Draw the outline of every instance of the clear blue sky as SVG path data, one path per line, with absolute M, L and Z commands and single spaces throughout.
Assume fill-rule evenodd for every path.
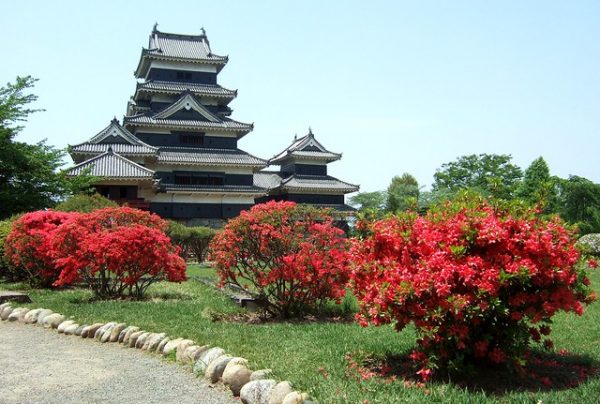
M 393 175 L 410 172 L 426 187 L 432 183 L 435 169 L 459 156 L 474 153 L 512 154 L 515 163 L 524 168 L 540 155 L 546 159 L 553 174 L 565 177 L 573 173 L 600 183 L 600 1 L 592 1 L 410 1 L 101 1 L 10 1 L 3 5 L 0 15 L 0 31 L 3 37 L 0 82 L 5 83 L 20 75 L 31 75 L 40 79 L 34 91 L 40 97 L 37 106 L 47 110 L 32 116 L 20 139 L 31 142 L 47 138 L 49 143 L 60 147 L 84 141 L 106 126 L 114 115 L 121 119 L 135 87 L 133 72 L 155 20 L 163 32 L 196 33 L 205 26 L 214 53 L 230 55 L 230 61 L 219 77 L 222 86 L 240 91 L 233 104 L 233 119 L 255 123 L 255 130 L 240 141 L 240 148 L 262 157 L 270 157 L 288 145 L 295 134 L 305 135 L 309 126 L 328 149 L 345 154 L 342 160 L 330 165 L 330 173 L 346 181 L 360 184 L 363 191 L 385 189 Z

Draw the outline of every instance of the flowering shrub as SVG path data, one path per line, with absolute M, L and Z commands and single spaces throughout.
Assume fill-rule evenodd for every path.
M 600 234 L 586 234 L 577 240 L 577 245 L 581 247 L 585 253 L 598 257 L 600 256 Z
M 24 273 L 32 286 L 38 286 L 49 287 L 57 279 L 59 272 L 55 266 L 49 248 L 49 244 L 58 226 L 72 217 L 71 213 L 51 211 L 38 211 L 29 213 L 22 216 L 13 223 L 11 231 L 4 244 L 4 254 L 9 263 Z
M 5 255 L 4 248 L 6 240 L 12 229 L 13 224 L 21 215 L 15 215 L 7 219 L 0 221 L 0 278 L 3 278 L 10 282 L 13 282 L 27 280 L 27 273 L 15 267 L 11 263 Z
M 155 215 L 135 209 L 123 207 L 103 209 L 84 214 L 75 215 L 56 230 L 50 248 L 54 263 L 60 271 L 60 275 L 54 284 L 58 286 L 67 285 L 77 282 L 83 282 L 91 288 L 97 296 L 102 298 L 119 297 L 125 294 L 138 298 L 142 298 L 146 290 L 152 283 L 163 280 L 178 282 L 185 280 L 185 263 L 164 232 L 167 226 L 166 222 Z
M 209 259 L 214 261 L 222 283 L 230 282 L 240 286 L 251 285 L 258 294 L 260 299 L 267 304 L 267 310 L 274 314 L 286 317 L 303 314 L 307 309 L 315 309 L 327 299 L 332 299 L 338 302 L 344 296 L 346 283 L 348 278 L 346 242 L 343 231 L 333 226 L 331 218 L 326 211 L 300 207 L 292 202 L 272 202 L 256 205 L 250 210 L 243 212 L 237 217 L 228 222 L 224 229 L 214 237 L 210 247 Z
M 524 363 L 524 354 L 531 340 L 542 342 L 547 349 L 553 346 L 548 338 L 552 316 L 561 310 L 583 314 L 583 304 L 591 302 L 594 298 L 584 271 L 585 265 L 577 265 L 580 256 L 574 245 L 574 234 L 563 226 L 558 218 L 548 220 L 537 217 L 533 212 L 517 214 L 496 210 L 482 200 L 461 200 L 431 210 L 424 218 L 410 212 L 371 223 L 358 223 L 367 237 L 354 243 L 351 251 L 353 264 L 351 282 L 361 307 L 359 318 L 361 325 L 394 323 L 398 332 L 412 321 L 418 333 L 417 348 L 410 357 L 420 365 L 418 373 L 425 381 L 437 367 L 452 371 L 464 370 L 464 366 L 475 361 L 490 362 L 494 364 L 510 363 L 518 367 Z

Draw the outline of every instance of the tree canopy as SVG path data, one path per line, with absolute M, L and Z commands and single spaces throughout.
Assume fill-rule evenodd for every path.
M 362 211 L 367 210 L 371 210 L 375 209 L 380 210 L 385 208 L 386 199 L 387 197 L 385 191 L 375 191 L 373 192 L 362 192 L 357 194 L 353 196 L 349 199 L 349 203 Z
M 545 213 L 549 213 L 556 212 L 558 208 L 557 194 L 558 179 L 550 175 L 549 167 L 543 157 L 539 157 L 533 161 L 525 171 L 522 181 L 517 189 L 516 196 L 530 203 L 539 205 Z
M 434 183 L 432 188 L 434 192 L 438 191 L 454 193 L 463 189 L 474 189 L 487 196 L 502 199 L 512 199 L 523 173 L 520 168 L 511 162 L 512 158 L 510 155 L 482 154 L 476 155 L 474 154 L 460 157 L 455 161 L 444 164 L 434 175 Z
M 63 164 L 64 151 L 48 145 L 44 141 L 34 144 L 30 144 L 14 140 L 24 127 L 19 124 L 26 121 L 30 114 L 41 110 L 29 108 L 29 105 L 36 100 L 37 96 L 28 92 L 37 80 L 29 76 L 17 78 L 14 83 L 9 83 L 4 87 L 0 88 L 0 219 L 8 217 L 16 213 L 36 210 L 53 206 L 63 196 L 69 194 L 75 189 L 89 187 L 89 179 L 82 177 L 73 182 L 69 181 L 64 173 L 58 170 Z
M 408 173 L 405 173 L 400 176 L 393 177 L 387 190 L 386 211 L 393 213 L 407 210 L 410 208 L 416 208 L 419 195 L 419 185 L 415 177 Z

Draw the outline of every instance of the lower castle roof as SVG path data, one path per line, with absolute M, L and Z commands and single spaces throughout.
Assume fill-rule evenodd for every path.
M 254 174 L 254 185 L 265 188 L 269 190 L 279 189 L 291 192 L 324 192 L 349 193 L 358 191 L 359 187 L 353 184 L 347 183 L 331 176 L 318 176 L 300 175 L 294 174 L 283 179 L 279 173 L 273 172 L 260 172 Z
M 138 180 L 153 180 L 154 171 L 140 165 L 116 153 L 114 153 L 110 147 L 106 152 L 91 158 L 75 166 L 68 171 L 68 175 L 74 176 L 86 173 L 92 176 L 110 179 L 129 180 L 127 179 Z

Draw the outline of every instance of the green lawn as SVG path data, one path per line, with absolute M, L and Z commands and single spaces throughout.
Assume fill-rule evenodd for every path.
M 248 358 L 253 369 L 272 368 L 277 379 L 292 381 L 296 388 L 308 392 L 322 403 L 385 403 L 408 402 L 455 402 L 459 403 L 500 402 L 534 403 L 540 400 L 545 403 L 580 403 L 597 402 L 600 395 L 600 374 L 574 388 L 540 391 L 518 391 L 512 386 L 506 393 L 495 394 L 460 387 L 451 383 L 433 382 L 422 388 L 407 388 L 401 379 L 388 384 L 377 378 L 360 382 L 346 375 L 347 365 L 345 355 L 381 357 L 409 351 L 414 342 L 413 330 L 406 330 L 398 335 L 391 327 L 361 328 L 354 324 L 332 323 L 270 323 L 259 325 L 213 322 L 210 313 L 237 313 L 240 309 L 214 289 L 196 281 L 189 281 L 183 284 L 161 284 L 153 286 L 150 291 L 151 300 L 142 302 L 124 301 L 89 301 L 91 294 L 83 290 L 48 291 L 44 290 L 26 290 L 34 302 L 30 307 L 45 307 L 70 316 L 82 323 L 116 321 L 140 326 L 149 331 L 166 331 L 169 335 L 189 338 L 200 344 L 220 345 L 230 353 Z M 557 316 L 553 337 L 557 349 L 568 349 L 572 354 L 586 356 L 588 361 L 600 362 L 600 302 L 590 306 L 582 318 L 571 314 Z M 215 276 L 210 268 L 190 266 L 189 275 L 204 277 Z M 595 271 L 591 276 L 596 290 L 600 290 L 600 271 Z M 0 289 L 18 289 L 21 285 L 0 283 Z M 505 375 L 497 374 L 498 385 L 515 386 L 509 382 L 501 382 Z

